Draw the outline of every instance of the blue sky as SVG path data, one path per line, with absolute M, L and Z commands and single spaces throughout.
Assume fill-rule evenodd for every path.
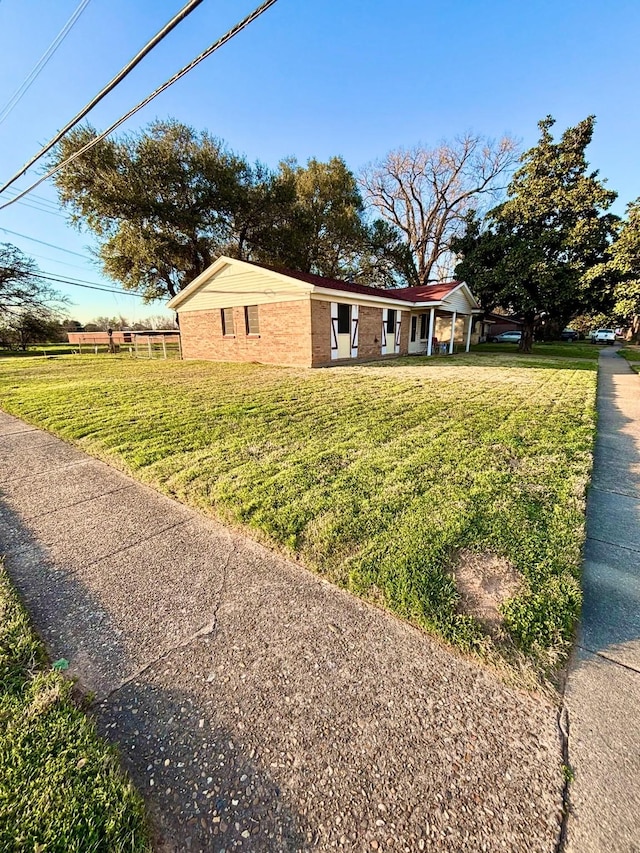
M 354 170 L 396 146 L 436 142 L 470 129 L 493 137 L 509 131 L 528 147 L 536 142 L 538 120 L 549 113 L 557 119 L 557 132 L 593 113 L 598 118 L 589 161 L 619 194 L 615 212 L 640 195 L 639 137 L 640 5 L 636 0 L 528 0 L 459 0 L 454 4 L 404 0 L 281 0 L 266 14 L 132 120 L 127 127 L 132 130 L 157 117 L 173 117 L 225 139 L 232 148 L 274 166 L 284 156 L 327 158 L 339 153 Z M 184 4 L 183 0 L 92 0 L 50 63 L 0 128 L 0 178 L 8 177 L 65 123 Z M 253 8 L 253 0 L 205 0 L 89 118 L 97 128 L 108 125 Z M 4 37 L 0 61 L 0 110 L 78 5 L 78 0 L 0 0 L 0 31 Z M 0 226 L 88 257 L 93 244 L 91 236 L 72 230 L 62 217 L 17 204 L 0 213 Z M 160 304 L 144 305 L 137 297 L 108 295 L 60 285 L 75 302 L 69 313 L 84 322 L 97 315 L 121 313 L 133 319 L 161 312 Z M 0 241 L 10 241 L 35 258 L 43 271 L 97 282 L 105 281 L 92 261 L 0 231 Z M 45 183 L 35 193 L 55 203 L 55 191 Z

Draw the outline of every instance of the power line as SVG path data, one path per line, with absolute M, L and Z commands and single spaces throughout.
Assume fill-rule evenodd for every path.
M 20 204 L 31 209 L 58 217 L 58 218 L 65 219 L 63 214 L 54 210 L 38 205 L 29 203 L 29 202 L 22 199 L 17 202 Z
M 200 4 L 204 0 L 190 0 L 133 58 L 102 90 L 35 155 L 6 183 L 0 189 L 1 193 L 10 186 L 38 160 L 43 156 L 74 126 L 80 121 L 136 67 L 148 53 Z
M 22 83 L 10 98 L 7 103 L 0 112 L 0 124 L 2 124 L 25 94 L 48 63 L 68 34 L 90 1 L 91 0 L 82 0 L 79 4 L 63 27 Z
M 107 129 L 61 163 L 54 167 L 18 195 L 0 205 L 0 211 L 22 198 L 50 177 L 74 161 L 97 144 L 135 114 L 199 64 L 205 59 L 225 44 L 274 4 L 278 0 L 266 0 L 262 4 L 192 61 L 181 69 L 147 97 L 130 110 Z M 15 180 L 22 175 L 24 170 L 22 170 L 1 189 L 0 193 Z
M 51 200 L 43 196 L 33 193 L 30 200 L 37 202 L 43 205 L 51 206 L 53 209 L 57 210 L 61 209 L 57 202 Z M 13 189 L 6 191 L 14 195 L 21 191 L 17 188 Z
M 122 290 L 99 285 L 95 283 L 84 282 L 79 280 L 68 279 L 42 273 L 34 273 L 33 277 L 62 284 L 119 295 L 123 295 L 135 297 L 142 299 L 141 294 L 135 292 Z
M 56 249 L 56 250 L 92 261 L 93 259 L 88 256 L 55 245 L 23 234 L 18 232 L 12 231 L 3 227 L 0 227 L 0 231 L 15 236 Z
M 32 252 L 29 252 L 29 256 L 38 259 L 52 262 L 58 265 L 62 265 L 76 269 L 79 269 L 85 272 L 87 271 L 85 266 L 80 265 L 71 263 L 67 261 L 62 261 L 58 259 Z
M 58 205 L 43 197 L 32 193 L 28 200 L 22 199 L 18 200 L 18 203 L 25 206 L 41 212 L 47 213 L 58 217 L 64 219 L 65 217 Z M 20 190 L 10 189 L 7 192 L 15 196 Z

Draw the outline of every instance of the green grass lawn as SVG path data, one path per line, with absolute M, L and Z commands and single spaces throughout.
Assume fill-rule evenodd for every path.
M 640 373 L 640 346 L 626 346 L 619 351 L 619 354 L 629 362 L 630 366 L 636 373 Z
M 48 665 L 43 647 L 31 628 L 26 614 L 0 565 L 0 849 L 9 853 L 55 853 L 141 853 L 149 850 L 142 801 L 122 772 L 115 751 L 98 737 L 94 724 L 79 708 L 71 696 L 72 684 Z
M 568 358 L 597 360 L 600 352 L 603 347 L 589 342 L 575 342 L 534 343 L 532 356 Z M 471 351 L 477 354 L 490 353 L 505 353 L 518 354 L 518 344 L 506 343 L 484 343 L 472 346 Z
M 389 609 L 466 650 L 488 655 L 525 655 L 543 670 L 565 654 L 581 604 L 580 572 L 585 490 L 590 475 L 596 377 L 594 361 L 501 353 L 497 356 L 469 354 L 453 358 L 409 358 L 365 366 L 310 370 L 194 362 L 154 362 L 98 357 L 6 362 L 0 366 L 0 407 L 53 432 L 162 491 L 280 547 L 336 583 Z M 523 579 L 519 591 L 502 606 L 504 620 L 502 636 L 490 638 L 476 619 L 464 610 L 453 574 L 460 549 L 505 557 Z
M 28 346 L 26 350 L 16 349 L 0 348 L 0 359 L 13 358 L 22 358 L 65 355 L 72 354 L 78 350 L 78 346 L 67 343 L 56 343 L 46 344 Z M 100 349 L 106 353 L 107 349 L 106 345 Z

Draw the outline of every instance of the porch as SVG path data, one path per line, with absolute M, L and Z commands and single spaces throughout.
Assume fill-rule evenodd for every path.
M 455 310 L 448 311 L 441 308 L 430 307 L 430 309 L 415 310 L 411 312 L 410 319 L 408 353 L 418 355 L 453 354 L 455 347 L 464 347 L 464 352 L 469 352 L 475 319 L 482 312 L 477 309 L 473 309 L 468 313 Z

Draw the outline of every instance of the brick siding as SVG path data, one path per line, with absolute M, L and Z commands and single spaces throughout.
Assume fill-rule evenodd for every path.
M 363 306 L 359 310 L 359 338 L 358 357 L 362 359 L 369 359 L 381 357 L 382 316 L 382 309 Z
M 303 299 L 284 303 L 259 305 L 259 336 L 247 336 L 245 330 L 244 307 L 233 307 L 235 336 L 223 336 L 220 310 L 181 311 L 179 315 L 183 357 L 187 359 L 201 359 L 231 362 L 254 362 L 290 366 L 315 367 L 331 365 L 331 305 L 331 301 Z M 359 306 L 358 359 L 344 359 L 343 363 L 393 357 L 393 353 L 381 357 L 382 308 Z M 402 311 L 400 355 L 408 353 L 410 312 Z
M 310 299 L 258 305 L 259 331 L 258 336 L 247 336 L 245 328 L 244 306 L 233 307 L 235 336 L 223 336 L 221 313 L 219 309 L 208 311 L 181 311 L 179 315 L 183 357 L 187 359 L 201 359 L 231 362 L 254 362 L 292 366 L 311 367 L 311 344 L 309 336 L 311 322 Z

